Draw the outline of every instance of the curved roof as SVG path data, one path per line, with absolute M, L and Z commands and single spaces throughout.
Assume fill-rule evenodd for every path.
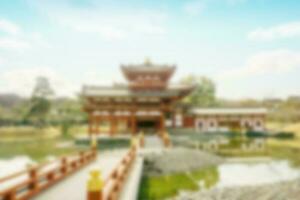
M 105 86 L 83 86 L 81 94 L 86 97 L 153 97 L 167 97 L 180 96 L 188 94 L 193 88 L 192 86 L 184 85 L 170 85 L 164 90 L 148 90 L 136 91 L 130 90 L 130 88 L 123 86 L 118 87 L 118 86 L 113 87 Z
M 137 75 L 143 74 L 144 75 L 151 74 L 160 75 L 166 77 L 166 79 L 168 79 L 172 76 L 176 69 L 176 66 L 174 65 L 160 64 L 154 64 L 150 61 L 146 61 L 143 63 L 139 64 L 135 64 L 121 65 L 121 68 L 124 75 L 127 79 L 131 79 L 135 77 Z

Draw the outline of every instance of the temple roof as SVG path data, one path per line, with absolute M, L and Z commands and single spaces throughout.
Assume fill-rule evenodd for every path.
M 135 64 L 121 65 L 122 68 L 129 71 L 148 72 L 158 72 L 171 71 L 175 70 L 176 66 L 174 65 L 160 64 L 156 64 L 152 63 L 149 59 L 146 59 L 144 63 L 139 64 Z
M 82 91 L 82 95 L 86 97 L 167 97 L 180 96 L 188 94 L 193 88 L 192 86 L 186 85 L 170 85 L 164 90 L 160 90 L 134 91 L 129 88 L 122 85 L 120 86 L 111 86 L 113 87 L 105 86 L 83 86 Z
M 129 80 L 135 77 L 136 75 L 141 74 L 156 74 L 154 75 L 164 76 L 166 79 L 167 80 L 172 76 L 176 69 L 176 66 L 174 65 L 160 64 L 155 64 L 150 61 L 151 60 L 147 60 L 143 63 L 139 64 L 135 64 L 121 65 L 122 73 L 123 71 L 124 76 Z

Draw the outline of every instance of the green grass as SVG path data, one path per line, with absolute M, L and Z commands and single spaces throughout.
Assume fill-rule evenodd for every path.
M 208 188 L 212 186 L 217 182 L 219 178 L 218 173 L 216 167 L 204 168 L 206 169 L 196 170 L 191 172 L 179 173 L 169 175 L 159 176 L 144 176 L 142 179 L 139 194 L 139 200 L 157 200 L 164 199 L 170 197 L 176 196 L 180 190 L 187 190 L 194 191 L 199 189 L 198 182 L 203 179 L 204 183 L 204 186 Z
M 143 177 L 142 181 L 140 194 L 139 199 L 144 200 L 155 200 L 162 199 L 176 195 L 178 193 L 179 189 L 184 190 L 197 190 L 198 188 L 197 184 L 188 176 L 185 174 L 177 174 L 175 175 L 164 176 L 156 177 Z
M 98 149 L 101 150 L 115 149 L 126 148 L 130 147 L 130 142 L 131 142 L 130 138 L 120 138 L 114 137 L 116 138 L 104 138 L 98 139 Z M 86 139 L 77 139 L 76 142 L 76 144 L 85 146 L 89 146 L 90 144 L 90 140 Z
M 204 182 L 204 186 L 205 188 L 209 188 L 213 186 L 217 183 L 219 179 L 219 175 L 216 167 L 211 167 L 207 168 L 194 171 L 190 173 L 190 176 L 198 181 L 202 180 Z
M 68 130 L 68 137 L 65 137 L 62 133 L 62 127 L 60 126 L 51 126 L 43 128 L 38 128 L 31 126 L 10 126 L 0 127 L 0 140 L 1 142 L 8 141 L 8 142 L 15 141 L 27 141 L 43 139 L 57 139 L 55 138 L 71 139 L 78 135 L 87 134 L 87 126 L 83 125 L 75 125 L 70 127 Z
M 300 149 L 298 148 L 280 147 L 270 147 L 270 150 L 268 151 L 270 156 L 276 159 L 285 159 L 289 160 L 292 165 L 296 167 L 300 167 Z
M 0 130 L 0 141 L 3 142 L 8 141 L 6 142 L 21 141 L 29 141 L 41 139 L 51 139 L 59 137 L 60 133 L 58 128 L 56 127 L 48 127 L 43 129 L 37 128 L 30 126 L 20 126 L 16 127 L 12 126 L 10 127 L 1 127 Z

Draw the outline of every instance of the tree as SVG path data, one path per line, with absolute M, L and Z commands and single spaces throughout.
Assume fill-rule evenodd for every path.
M 208 107 L 213 106 L 216 104 L 216 100 L 215 96 L 216 88 L 215 84 L 212 80 L 208 78 L 203 76 L 199 76 L 189 75 L 181 80 L 182 85 L 183 84 L 190 84 L 195 86 L 195 88 L 193 92 L 188 96 L 184 99 L 185 102 L 190 104 L 193 106 Z
M 36 84 L 33 90 L 32 97 L 35 98 L 39 98 L 50 99 L 54 94 L 54 92 L 51 87 L 49 81 L 46 77 L 41 76 L 36 78 Z
M 51 102 L 50 100 L 54 93 L 47 78 L 45 77 L 38 77 L 36 80 L 36 84 L 33 90 L 33 92 L 30 101 L 30 108 L 26 117 L 27 118 L 31 120 L 36 126 L 43 127 L 46 123 L 46 118 L 51 108 Z

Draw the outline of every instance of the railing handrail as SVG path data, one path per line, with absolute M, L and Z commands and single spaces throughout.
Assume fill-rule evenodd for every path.
M 131 147 L 124 157 L 122 159 L 117 165 L 107 178 L 106 178 L 104 182 L 104 186 L 103 191 L 104 191 L 108 192 L 103 194 L 105 198 L 103 199 L 111 199 L 114 195 L 119 196 L 120 194 L 121 187 L 124 183 L 125 181 L 125 177 L 126 177 L 130 167 L 132 164 L 134 160 L 136 155 L 136 151 L 135 147 Z M 121 170 L 123 167 L 123 171 L 119 172 L 120 168 Z M 107 187 L 110 186 L 110 189 L 109 187 L 107 191 Z
M 41 162 L 40 164 L 35 165 L 31 166 L 31 167 L 35 167 L 38 170 L 46 166 L 54 163 L 64 158 L 70 158 L 74 156 L 78 156 L 81 152 L 84 152 L 85 153 L 89 151 L 79 151 L 74 153 L 61 155 L 54 160 Z M 11 174 L 0 178 L 0 183 L 2 183 L 11 179 L 13 179 L 17 177 L 22 175 L 27 174 L 30 169 L 30 167 L 29 166 L 27 169 L 21 170 L 17 172 Z
M 0 179 L 1 181 L 0 183 L 9 183 L 9 182 L 27 175 L 28 177 L 15 183 L 11 185 L 5 186 L 4 189 L 0 190 L 0 199 L 3 198 L 8 200 L 13 199 L 26 199 L 25 197 L 29 197 L 37 194 L 37 191 L 40 191 L 48 187 L 57 181 L 76 171 L 90 162 L 96 158 L 96 153 L 94 149 L 85 152 L 81 151 L 76 154 L 71 154 L 71 156 L 62 156 L 57 159 L 52 161 L 48 161 L 41 164 L 16 173 Z M 26 191 L 23 197 L 17 198 L 18 190 L 20 190 L 28 185 L 27 193 Z M 51 165 L 57 163 L 57 166 L 54 166 L 44 171 L 41 170 Z M 46 182 L 42 182 L 42 178 L 46 180 Z M 14 197 L 9 197 L 12 195 Z M 74 158 L 71 160 L 69 159 Z

